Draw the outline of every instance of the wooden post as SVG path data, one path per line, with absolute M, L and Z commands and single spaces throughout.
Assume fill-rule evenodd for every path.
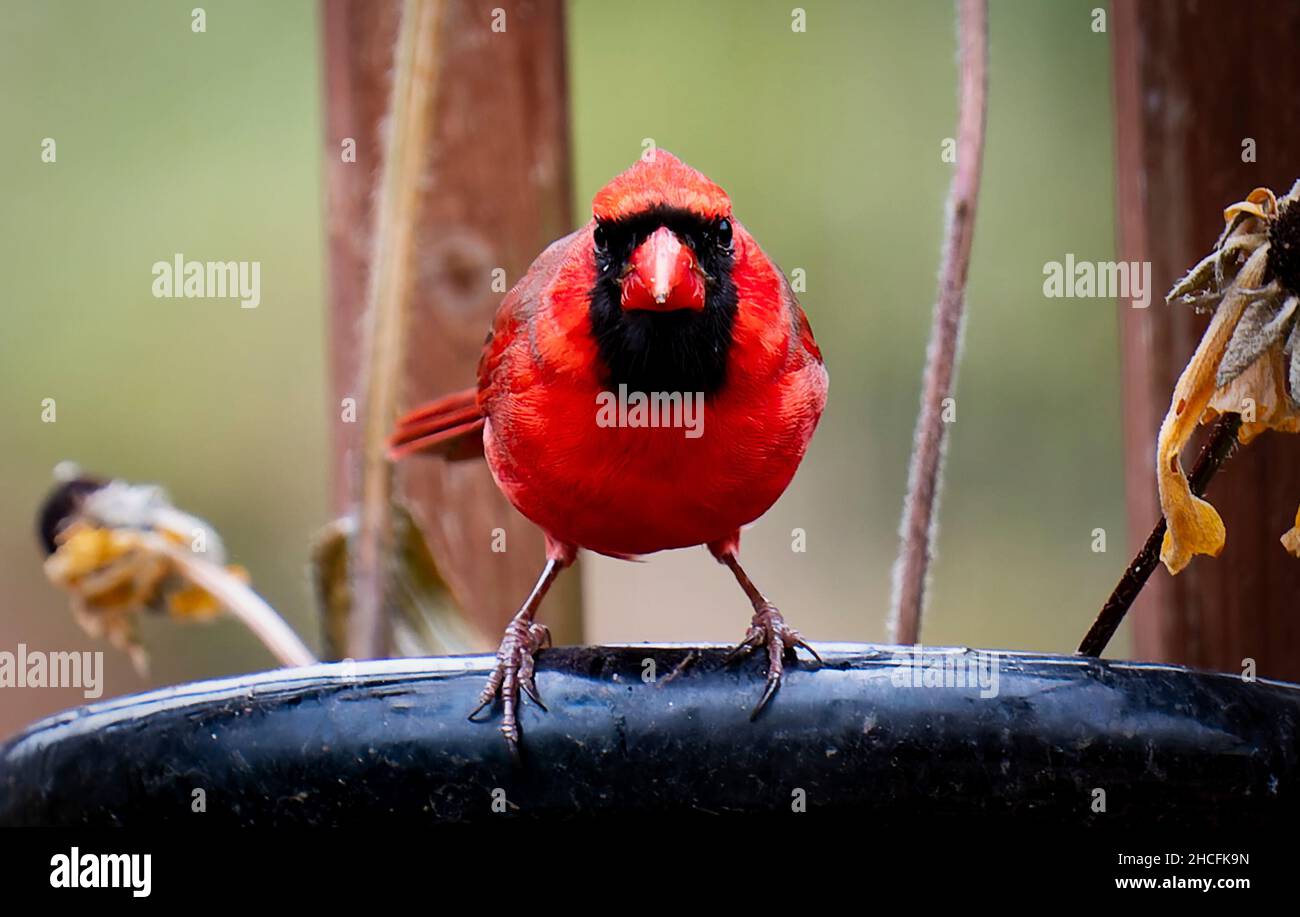
M 499 279 L 512 286 L 545 245 L 572 229 L 563 7 L 559 0 L 502 0 L 487 7 L 468 0 L 448 0 L 441 21 L 438 87 L 429 157 L 422 180 L 413 315 L 404 384 L 406 406 L 473 385 L 481 345 L 501 296 Z M 380 126 L 386 110 L 401 4 L 392 0 L 323 0 L 323 25 L 331 317 L 331 382 L 334 443 L 333 501 L 338 515 L 350 510 L 360 424 L 340 422 L 342 400 L 358 395 L 361 325 L 371 249 L 374 190 L 383 154 Z M 399 481 L 444 576 L 488 647 L 525 597 L 544 561 L 541 534 L 507 504 L 482 463 L 413 459 L 402 467 Z M 579 576 L 569 572 L 553 589 L 542 614 L 558 642 L 580 641 Z M 506 551 L 493 551 L 494 531 L 504 531 Z M 354 144 L 355 162 L 345 153 Z
M 1154 465 L 1155 439 L 1175 382 L 1209 320 L 1185 307 L 1164 306 L 1162 295 L 1185 270 L 1209 252 L 1223 225 L 1222 210 L 1260 185 L 1285 193 L 1300 174 L 1300 124 L 1295 101 L 1300 95 L 1300 56 L 1271 51 L 1277 41 L 1300 34 L 1300 4 L 1247 0 L 1226 4 L 1185 2 L 1181 0 L 1118 0 L 1112 5 L 1120 259 L 1152 262 L 1153 303 L 1144 310 L 1119 302 L 1125 397 L 1124 411 L 1130 542 L 1139 545 L 1159 516 Z M 1300 437 L 1269 432 L 1231 458 L 1209 487 L 1208 497 L 1226 521 L 1227 545 L 1219 559 L 1200 557 L 1175 578 L 1159 569 L 1134 607 L 1135 656 L 1241 672 L 1244 658 L 1255 659 L 1259 675 L 1300 681 L 1300 561 L 1286 553 L 1277 539 L 1292 525 L 1300 492 Z M 1252 140 L 1255 162 L 1245 155 Z

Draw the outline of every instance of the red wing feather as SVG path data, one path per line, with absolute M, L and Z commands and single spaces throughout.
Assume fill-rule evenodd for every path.
M 478 405 L 480 391 L 489 406 L 493 395 L 496 372 L 503 356 L 523 326 L 529 322 L 548 286 L 554 282 L 556 271 L 574 244 L 589 244 L 590 227 L 584 228 L 554 242 L 536 259 L 519 283 L 505 296 L 495 315 L 492 332 L 487 336 L 478 366 L 479 391 L 468 389 L 448 395 L 415 409 L 399 419 L 395 430 L 389 439 L 388 459 L 394 461 L 415 453 L 437 454 L 451 460 L 482 458 L 484 454 L 483 433 L 485 419 Z
M 483 452 L 483 434 L 484 419 L 478 409 L 476 390 L 468 389 L 448 395 L 420 407 L 399 418 L 394 432 L 389 439 L 388 459 L 395 461 L 415 453 L 424 453 L 440 455 L 450 460 L 482 458 Z

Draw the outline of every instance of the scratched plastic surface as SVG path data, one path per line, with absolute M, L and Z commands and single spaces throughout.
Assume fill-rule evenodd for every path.
M 897 657 L 893 647 L 818 643 L 824 665 L 804 659 L 788 668 L 784 687 L 756 723 L 747 716 L 763 685 L 757 657 L 724 668 L 724 649 L 665 646 L 562 648 L 542 653 L 537 684 L 550 712 L 524 704 L 522 760 L 514 763 L 494 723 L 468 723 L 489 660 L 480 656 L 325 665 L 187 685 L 84 707 L 39 722 L 0 750 L 0 824 L 105 825 L 193 825 L 193 790 L 206 791 L 205 825 L 325 825 L 462 822 L 504 818 L 577 818 L 628 824 L 654 817 L 782 816 L 804 805 L 809 813 L 869 820 L 875 828 L 933 817 L 1064 824 L 1241 826 L 1295 824 L 1300 770 L 1300 687 L 1164 666 L 1025 654 L 996 654 L 996 694 L 987 651 L 931 649 Z M 1098 788 L 1105 790 L 1105 813 L 1095 812 Z M 955 687 L 958 670 L 976 683 Z M 949 687 L 932 684 L 946 668 Z

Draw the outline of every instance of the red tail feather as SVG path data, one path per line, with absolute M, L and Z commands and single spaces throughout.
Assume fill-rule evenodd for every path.
M 389 437 L 389 459 L 395 461 L 415 453 L 439 454 L 451 461 L 483 457 L 483 444 L 482 435 L 484 420 L 478 409 L 475 389 L 466 389 L 446 396 L 416 409 L 398 419 L 394 433 Z

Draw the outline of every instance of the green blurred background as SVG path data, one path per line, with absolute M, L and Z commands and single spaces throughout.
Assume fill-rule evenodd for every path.
M 318 640 L 306 575 L 307 543 L 328 515 L 322 104 L 318 9 L 312 2 L 207 0 L 207 33 L 190 32 L 192 0 L 104 3 L 4 0 L 0 28 L 3 320 L 0 324 L 0 649 L 107 649 L 78 631 L 61 596 L 43 580 L 32 522 L 56 461 L 73 459 L 97 473 L 165 484 L 178 505 L 212 521 L 265 597 L 315 646 Z M 744 536 L 746 566 L 794 624 L 813 640 L 882 640 L 951 166 L 939 154 L 955 123 L 955 22 L 950 2 L 804 2 L 808 32 L 792 33 L 790 3 L 575 0 L 568 15 L 577 212 L 585 218 L 593 192 L 640 153 L 643 137 L 677 153 L 729 190 L 740 217 L 784 270 L 806 270 L 805 304 L 832 375 L 830 406 L 799 477 L 780 503 Z M 1108 36 L 1091 31 L 1092 2 L 997 1 L 991 10 L 991 109 L 965 339 L 925 642 L 1070 652 L 1125 563 L 1116 316 L 1112 300 L 1044 299 L 1041 270 L 1048 260 L 1113 258 L 1113 177 Z M 658 555 L 643 565 L 589 557 L 584 566 L 589 641 L 737 640 L 750 613 L 734 582 L 701 550 Z M 105 695 L 271 666 L 270 656 L 230 620 L 189 628 L 153 620 L 144 627 L 152 664 L 146 679 L 109 650 Z M 196 259 L 261 261 L 262 306 L 242 311 L 234 301 L 153 299 L 151 265 L 178 252 Z M 0 689 L 0 736 L 81 699 L 77 690 Z M 57 399 L 57 423 L 41 423 L 43 398 Z M 57 163 L 40 162 L 44 137 L 57 140 Z M 791 552 L 793 528 L 807 530 L 807 553 Z M 1092 552 L 1093 528 L 1106 529 L 1109 551 Z

